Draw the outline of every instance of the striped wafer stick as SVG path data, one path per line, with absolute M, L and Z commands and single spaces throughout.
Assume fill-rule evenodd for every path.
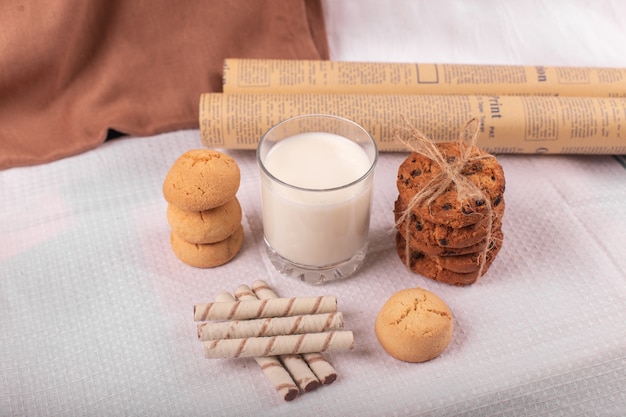
M 354 345 L 353 331 L 343 331 L 337 330 L 320 333 L 310 333 L 298 335 L 283 335 L 267 337 L 257 337 L 237 339 L 224 339 L 204 342 L 205 358 L 229 358 L 282 355 L 286 354 L 309 353 L 353 349 Z
M 320 382 L 324 385 L 328 385 L 334 382 L 337 378 L 337 373 L 333 366 L 331 365 L 321 353 L 317 352 L 313 353 L 306 353 L 302 354 L 303 359 L 306 361 L 309 367 L 315 374 Z
M 277 358 L 273 356 L 267 357 L 254 357 L 255 360 L 266 376 L 272 383 L 285 401 L 291 401 L 297 397 L 299 393 L 298 388 L 288 372 Z M 216 297 L 216 301 L 233 301 L 234 297 L 230 294 L 226 292 L 222 292 Z
M 330 364 L 322 354 L 318 352 L 306 353 L 302 354 L 302 358 L 306 361 L 309 367 L 314 373 L 322 384 L 327 385 L 333 383 L 337 378 L 337 373 L 333 366 Z M 253 284 L 252 289 L 259 299 L 263 299 L 278 298 L 278 296 L 266 282 L 262 280 L 256 280 Z
M 309 367 L 301 355 L 297 354 L 289 354 L 287 355 L 280 355 L 279 359 L 295 381 L 300 389 L 309 392 L 316 389 L 320 386 L 320 382 L 314 373 Z M 246 285 L 240 285 L 235 291 L 235 296 L 240 300 L 258 299 L 257 295 Z M 337 314 L 335 313 L 327 313 L 330 314 Z
M 202 322 L 197 325 L 199 340 L 208 340 L 238 338 L 266 336 L 272 336 L 284 334 L 297 334 L 322 332 L 328 330 L 335 330 L 343 328 L 343 316 L 341 312 L 305 315 L 244 320 L 223 321 L 213 322 Z
M 316 297 L 279 298 L 268 300 L 260 300 L 256 299 L 225 302 L 218 302 L 194 305 L 194 321 L 220 320 L 235 320 L 277 317 L 311 314 L 331 313 L 337 311 L 337 304 L 336 297 L 332 296 L 320 296 Z

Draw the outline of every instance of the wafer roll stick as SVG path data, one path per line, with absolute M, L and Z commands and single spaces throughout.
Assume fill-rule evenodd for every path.
M 283 335 L 267 337 L 259 337 L 236 339 L 224 339 L 204 342 L 205 358 L 229 358 L 282 355 L 287 354 L 321 352 L 353 349 L 354 345 L 353 331 L 330 331 L 321 333 L 311 333 L 299 335 Z
M 307 363 L 300 354 L 288 354 L 286 355 L 281 355 L 278 357 L 288 371 L 289 371 L 299 388 L 307 392 L 313 391 L 322 385 L 316 376 L 309 367 Z
M 273 356 L 268 357 L 255 357 L 254 359 L 261 368 L 263 372 L 273 385 L 285 401 L 291 401 L 297 397 L 299 393 L 298 388 L 288 372 L 277 358 Z M 216 297 L 216 301 L 233 301 L 234 297 L 230 294 L 226 292 L 222 292 Z
M 298 354 L 280 355 L 279 359 L 295 381 L 299 388 L 307 392 L 313 391 L 320 386 L 320 382 L 313 371 L 309 367 L 301 355 Z M 235 291 L 236 299 L 243 300 L 258 299 L 257 295 L 246 285 L 241 285 Z M 336 313 L 328 313 L 332 315 Z
M 330 296 L 319 296 L 316 297 L 279 298 L 270 300 L 260 300 L 256 299 L 225 302 L 218 302 L 194 305 L 194 321 L 220 320 L 235 320 L 277 317 L 311 314 L 331 313 L 337 311 L 337 304 L 336 297 Z
M 320 382 L 324 385 L 328 385 L 334 382 L 337 378 L 337 373 L 333 366 L 331 365 L 321 353 L 317 352 L 313 353 L 306 353 L 302 354 L 303 359 L 306 361 L 309 367 L 315 374 Z
M 318 352 L 306 353 L 302 354 L 302 358 L 306 361 L 309 367 L 313 372 L 321 383 L 325 385 L 331 384 L 333 382 L 337 379 L 337 373 L 333 366 L 330 364 L 322 354 Z M 264 299 L 277 298 L 278 296 L 266 282 L 262 280 L 256 280 L 253 284 L 252 289 L 259 299 Z
M 277 357 L 273 356 L 268 357 L 256 357 L 254 358 L 258 365 L 259 365 L 266 376 L 272 383 L 285 401 L 291 401 L 297 397 L 300 391 L 289 373 L 278 359 Z
M 197 325 L 199 340 L 209 340 L 267 336 L 272 336 L 284 334 L 292 334 L 313 333 L 341 329 L 343 326 L 343 316 L 341 312 L 329 313 L 258 319 L 212 322 L 202 322 Z

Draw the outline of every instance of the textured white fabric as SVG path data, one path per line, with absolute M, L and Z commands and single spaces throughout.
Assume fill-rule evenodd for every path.
M 499 156 L 507 180 L 504 245 L 492 267 L 473 287 L 457 288 L 434 282 L 408 272 L 396 256 L 392 232 L 396 171 L 405 154 L 382 154 L 376 171 L 370 249 L 364 269 L 353 278 L 316 288 L 276 274 L 263 250 L 258 174 L 253 151 L 228 151 L 241 166 L 242 182 L 238 195 L 244 212 L 245 244 L 237 258 L 217 269 L 201 270 L 183 265 L 171 252 L 161 184 L 172 162 L 186 150 L 201 146 L 197 129 L 145 138 L 123 138 L 108 142 L 94 151 L 45 165 L 0 171 L 0 415 L 27 416 L 329 416 L 427 416 L 618 416 L 626 414 L 626 168 L 610 156 Z M 626 66 L 626 29 L 619 17 L 626 16 L 626 4 L 614 1 L 497 2 L 493 1 L 389 2 L 345 0 L 326 2 L 332 58 L 350 60 Z M 336 295 L 348 330 L 355 332 L 355 350 L 327 355 L 339 373 L 339 380 L 287 403 L 281 399 L 253 360 L 204 359 L 193 318 L 193 303 L 211 301 L 220 290 L 234 290 L 259 278 L 267 280 L 280 296 Z M 386 354 L 376 340 L 373 329 L 376 313 L 394 291 L 417 285 L 436 293 L 451 306 L 455 328 L 450 347 L 438 358 L 423 364 L 401 363 Z

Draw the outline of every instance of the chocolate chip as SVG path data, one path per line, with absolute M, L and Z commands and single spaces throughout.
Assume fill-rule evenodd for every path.
M 412 251 L 411 254 L 411 258 L 414 260 L 421 259 L 425 257 L 424 253 L 415 251 Z
M 494 208 L 495 207 L 499 205 L 501 202 L 503 197 L 501 194 L 497 196 L 493 203 Z
M 443 238 L 441 239 L 438 240 L 438 241 L 441 247 L 442 246 L 447 246 L 448 244 L 448 243 L 447 239 Z
M 411 213 L 410 219 L 412 220 L 410 221 L 415 221 L 417 220 L 417 216 L 413 213 Z
M 442 205 L 442 210 L 447 211 L 453 208 L 452 204 L 450 203 L 446 203 Z
M 420 169 L 416 169 L 412 171 L 411 171 L 410 175 L 413 177 L 419 176 L 423 173 L 422 172 Z
M 473 163 L 464 169 L 464 175 L 472 175 L 482 171 L 483 169 L 483 164 L 478 161 Z
M 421 222 L 417 221 L 415 226 L 418 231 L 422 231 L 423 230 L 423 226 Z

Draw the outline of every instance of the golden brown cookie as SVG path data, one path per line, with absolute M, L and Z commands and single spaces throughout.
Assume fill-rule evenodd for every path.
M 406 221 L 398 225 L 398 228 L 403 228 L 403 235 L 407 235 L 407 225 L 408 227 L 408 232 L 412 241 L 416 241 L 429 246 L 445 248 L 466 248 L 476 244 L 484 240 L 488 233 L 489 221 L 488 217 L 474 224 L 459 228 L 454 228 L 446 225 L 434 223 L 422 218 L 411 212 Z M 491 231 L 495 230 L 501 227 L 501 219 L 505 205 L 503 198 L 501 202 L 493 211 L 491 222 Z M 394 215 L 397 223 L 405 210 L 406 206 L 399 196 L 394 205 Z
M 415 214 L 431 222 L 445 225 L 456 228 L 464 227 L 479 222 L 489 211 L 488 199 L 492 209 L 498 207 L 502 201 L 505 188 L 504 172 L 495 157 L 475 146 L 470 151 L 471 160 L 462 167 L 461 172 L 464 179 L 475 186 L 476 195 L 461 201 L 457 192 L 457 184 L 450 184 L 441 195 L 434 199 L 429 205 L 420 204 L 412 209 Z M 425 156 L 418 153 L 411 153 L 399 167 L 396 184 L 401 198 L 406 206 L 416 194 L 420 192 L 442 173 L 442 169 L 437 163 Z M 458 142 L 448 142 L 435 144 L 448 162 L 454 162 L 460 158 L 462 148 Z
M 486 237 L 478 243 L 462 248 L 453 248 L 426 244 L 420 240 L 410 236 L 409 240 L 411 248 L 419 251 L 431 256 L 457 256 L 470 254 L 484 250 L 488 242 Z M 402 235 L 405 240 L 406 229 L 404 223 L 398 227 L 398 233 Z M 501 229 L 497 228 L 492 230 L 492 236 Z M 411 233 L 409 226 L 409 234 Z
M 490 247 L 486 255 L 485 263 L 482 269 L 476 269 L 471 272 L 458 272 L 450 269 L 450 263 L 454 261 L 452 256 L 447 257 L 443 264 L 441 259 L 445 257 L 439 257 L 429 255 L 410 244 L 408 253 L 409 261 L 408 268 L 414 272 L 431 279 L 448 284 L 461 286 L 468 285 L 475 283 L 479 277 L 485 274 L 493 262 L 500 249 L 503 236 L 502 230 L 497 230 L 492 236 Z M 406 245 L 406 241 L 399 232 L 396 235 L 396 247 L 398 255 L 404 264 L 407 256 Z M 455 269 L 462 270 L 461 264 L 465 264 L 469 260 L 465 259 Z
M 166 176 L 163 185 L 163 195 L 168 202 L 182 209 L 189 211 L 202 211 L 211 209 L 224 204 L 234 198 L 240 184 L 240 170 L 234 159 L 226 154 L 210 149 L 195 149 L 186 152 L 175 161 Z
M 392 295 L 385 303 L 377 315 L 375 323 L 375 333 L 381 345 L 388 354 L 397 359 L 408 362 L 424 362 L 439 356 L 448 346 L 453 334 L 453 318 L 450 310 L 446 303 L 433 293 L 420 288 L 411 288 L 399 291 Z
M 237 230 L 241 223 L 242 217 L 242 210 L 238 199 L 235 197 L 224 204 L 209 210 L 199 211 L 190 211 L 184 210 L 170 203 L 167 208 L 167 218 L 172 231 L 188 242 L 201 244 L 214 243 L 225 239 Z
M 171 247 L 176 256 L 182 261 L 187 264 L 199 268 L 213 268 L 224 264 L 231 260 L 241 250 L 244 239 L 243 227 L 241 225 L 234 233 L 224 240 L 219 242 L 208 244 L 194 244 L 184 240 L 174 232 L 171 233 L 170 238 Z
M 439 256 L 431 256 L 430 258 L 435 261 L 439 269 L 460 273 L 470 273 L 477 272 L 480 268 L 482 260 L 483 252 L 479 252 L 463 255 Z M 501 242 L 494 239 L 485 255 L 485 267 L 488 268 L 496 257 L 501 247 Z

